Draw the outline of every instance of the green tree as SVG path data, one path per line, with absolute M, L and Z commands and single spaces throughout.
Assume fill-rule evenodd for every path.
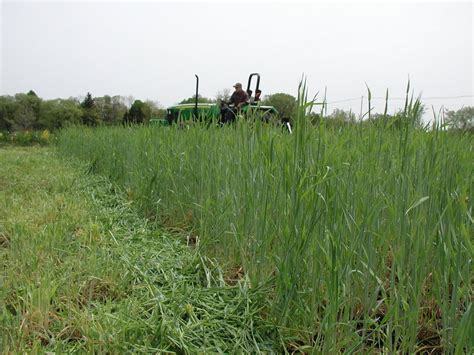
M 127 113 L 129 114 L 124 117 L 124 121 L 131 123 L 143 123 L 147 121 L 151 115 L 151 111 L 150 106 L 140 100 L 135 100 L 130 109 Z
M 281 117 L 287 118 L 291 118 L 295 116 L 297 102 L 295 97 L 289 94 L 283 93 L 277 93 L 265 97 L 262 101 L 263 104 L 275 107 L 278 111 Z
M 117 95 L 116 95 L 112 97 L 111 102 L 112 107 L 111 108 L 111 117 L 114 119 L 112 120 L 114 124 L 118 124 L 122 121 L 124 114 L 128 111 L 128 107 L 126 103 L 127 99 L 121 96 Z
M 15 110 L 16 110 L 17 104 L 15 101 L 14 97 L 10 96 L 0 96 L 0 131 L 4 130 L 5 131 L 11 131 L 13 127 Z
M 215 100 L 198 95 L 198 103 L 215 103 Z M 194 95 L 191 97 L 183 100 L 178 104 L 186 104 L 195 103 L 196 95 Z
M 35 116 L 36 119 L 40 118 L 39 117 L 40 111 L 41 109 L 42 99 L 38 97 L 36 93 L 32 90 L 30 90 L 26 95 L 26 102 L 27 104 L 33 112 Z
M 326 123 L 331 126 L 336 127 L 344 126 L 350 124 L 355 123 L 356 121 L 356 115 L 351 111 L 345 111 L 341 109 L 334 109 L 332 113 L 326 117 Z
M 81 119 L 82 123 L 86 125 L 93 126 L 97 125 L 100 121 L 100 117 L 96 107 L 94 99 L 93 99 L 91 94 L 88 92 L 81 105 L 83 112 Z
M 71 99 L 65 100 L 61 99 L 44 101 L 42 105 L 39 121 L 39 125 L 41 129 L 46 129 L 53 130 L 61 128 L 66 125 L 71 124 L 76 124 L 80 123 L 83 115 L 83 111 L 78 103 Z
M 126 111 L 128 110 L 126 106 L 123 102 L 123 100 L 120 96 L 116 96 L 112 97 L 106 95 L 102 97 L 97 97 L 94 99 L 96 108 L 99 115 L 100 121 L 107 125 L 114 125 L 120 123 Z
M 36 117 L 33 110 L 29 106 L 19 105 L 15 111 L 13 122 L 13 130 L 33 130 L 36 125 Z
M 32 90 L 27 94 L 20 93 L 15 95 L 14 99 L 15 101 L 15 110 L 11 119 L 11 130 L 32 130 L 38 127 L 38 122 L 42 101 Z
M 108 124 L 113 120 L 111 113 L 111 97 L 107 95 L 106 95 L 102 97 L 96 97 L 94 98 L 95 106 L 101 122 Z
M 145 101 L 145 103 L 149 106 L 150 110 L 150 116 L 148 119 L 148 120 L 152 118 L 157 119 L 164 119 L 166 116 L 166 110 L 161 107 L 158 103 L 150 100 Z
M 334 109 L 333 111 L 327 118 L 341 121 L 346 122 L 355 122 L 356 120 L 356 115 L 351 111 L 345 111 L 341 109 Z
M 460 109 L 456 111 L 447 111 L 445 114 L 445 118 L 446 126 L 452 129 L 456 129 L 458 130 L 474 132 L 474 106 L 468 106 Z
M 81 102 L 81 107 L 85 109 L 91 109 L 95 108 L 95 103 L 94 99 L 93 99 L 91 94 L 88 92 L 85 97 L 82 103 Z

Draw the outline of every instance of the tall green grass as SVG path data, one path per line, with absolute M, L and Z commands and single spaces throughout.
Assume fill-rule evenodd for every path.
M 58 146 L 62 153 L 90 161 L 94 170 L 109 177 L 125 188 L 147 216 L 160 219 L 165 226 L 182 230 L 210 256 L 215 257 L 229 269 L 242 268 L 249 286 L 269 285 L 272 308 L 263 316 L 277 324 L 288 337 L 294 337 L 288 349 L 314 349 L 326 352 L 366 350 L 402 351 L 406 352 L 439 350 L 460 353 L 473 349 L 472 204 L 474 154 L 472 136 L 455 134 L 435 128 L 428 131 L 414 128 L 413 122 L 420 109 L 420 101 L 407 100 L 402 120 L 396 127 L 360 124 L 337 129 L 326 126 L 323 119 L 317 127 L 309 125 L 305 115 L 313 103 L 308 101 L 305 85 L 300 85 L 294 134 L 254 121 L 223 127 L 196 125 L 186 127 L 72 128 L 60 133 Z

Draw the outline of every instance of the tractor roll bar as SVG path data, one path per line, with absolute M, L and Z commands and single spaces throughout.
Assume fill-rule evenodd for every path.
M 253 76 L 257 76 L 256 88 L 255 91 L 259 89 L 260 79 L 260 74 L 258 73 L 251 73 L 248 80 L 247 91 L 248 92 L 250 91 L 251 83 Z

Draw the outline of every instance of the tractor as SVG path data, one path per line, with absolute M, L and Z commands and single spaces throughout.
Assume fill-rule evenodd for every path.
M 199 85 L 199 76 L 195 74 L 196 80 L 195 102 L 188 104 L 180 104 L 167 108 L 167 112 L 166 121 L 170 124 L 180 121 L 198 120 L 209 122 L 221 122 L 221 111 L 223 103 L 198 103 Z M 278 118 L 278 111 L 272 106 L 264 106 L 257 98 L 256 101 L 252 101 L 252 100 L 241 108 L 238 115 L 245 117 L 259 117 L 265 121 L 269 121 L 273 118 Z M 253 93 L 251 87 L 253 79 L 256 78 L 255 91 L 253 92 L 259 92 L 260 80 L 260 75 L 257 73 L 252 73 L 249 77 L 246 91 L 250 99 Z

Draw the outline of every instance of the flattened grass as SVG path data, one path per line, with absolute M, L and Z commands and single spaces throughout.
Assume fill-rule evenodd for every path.
M 180 353 L 277 351 L 281 347 L 277 329 L 261 318 L 267 303 L 264 289 L 249 289 L 243 281 L 230 288 L 225 282 L 223 274 L 216 263 L 200 255 L 197 249 L 188 247 L 181 237 L 166 235 L 154 224 L 138 215 L 125 194 L 105 178 L 87 173 L 88 165 L 60 160 L 51 149 L 37 148 L 0 148 L 0 258 L 2 265 L 0 277 L 0 352 L 14 352 L 73 351 L 105 353 L 130 352 L 175 352 Z

